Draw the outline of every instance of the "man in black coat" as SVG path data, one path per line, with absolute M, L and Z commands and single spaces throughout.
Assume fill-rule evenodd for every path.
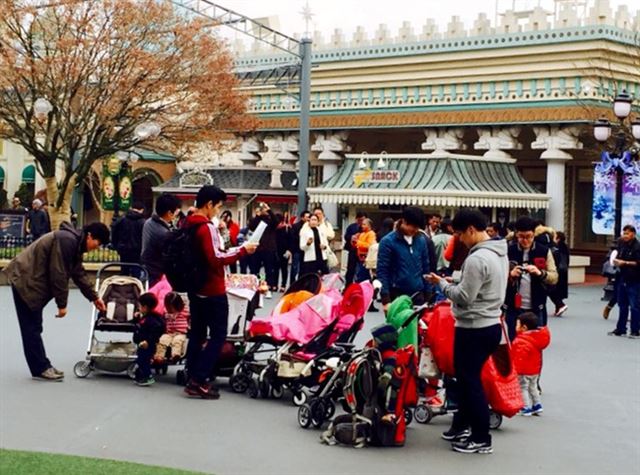
M 275 216 L 273 212 L 267 203 L 261 202 L 256 209 L 255 214 L 249 224 L 249 228 L 252 232 L 256 230 L 260 222 L 264 222 L 267 226 L 259 242 L 259 248 L 250 262 L 251 273 L 259 277 L 260 269 L 264 266 L 265 276 L 269 289 L 265 297 L 272 298 L 272 292 L 277 290 L 278 273 L 277 262 L 277 236 L 276 232 L 277 224 Z
M 292 284 L 298 277 L 299 272 L 302 259 L 302 253 L 299 242 L 300 238 L 300 232 L 305 223 L 309 222 L 310 214 L 309 210 L 305 210 L 300 213 L 298 221 L 294 223 L 289 234 L 290 238 L 290 251 L 292 255 L 292 262 L 290 272 L 290 284 Z
M 627 321 L 630 311 L 630 332 L 629 337 L 635 339 L 640 338 L 640 241 L 638 241 L 635 227 L 627 224 L 623 229 L 623 233 L 619 242 L 618 254 L 613 263 L 619 270 L 619 281 L 616 286 L 619 306 L 619 318 L 615 329 L 608 334 L 616 336 L 624 336 L 627 331 Z
M 357 255 L 357 251 L 354 245 L 354 237 L 360 232 L 363 221 L 369 216 L 364 212 L 356 212 L 356 222 L 349 224 L 345 230 L 344 239 L 345 242 L 343 250 L 348 252 L 347 268 L 345 278 L 345 285 L 347 286 L 353 282 L 358 259 Z
M 139 264 L 142 250 L 142 233 L 145 220 L 144 215 L 144 205 L 136 201 L 125 216 L 116 221 L 112 228 L 112 240 L 113 246 L 120 256 L 122 262 Z
M 30 233 L 33 237 L 34 241 L 50 231 L 50 224 L 47 212 L 43 209 L 43 205 L 42 201 L 38 199 L 34 199 L 32 203 L 32 208 L 29 212 L 28 216 Z

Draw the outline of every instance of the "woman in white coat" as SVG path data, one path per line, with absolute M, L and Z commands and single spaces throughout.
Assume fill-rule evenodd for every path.
M 300 239 L 299 244 L 300 248 L 303 253 L 303 259 L 300 270 L 300 274 L 315 273 L 324 274 L 328 274 L 327 257 L 328 241 L 326 235 L 319 227 L 319 219 L 313 214 L 308 223 L 303 226 L 300 232 Z

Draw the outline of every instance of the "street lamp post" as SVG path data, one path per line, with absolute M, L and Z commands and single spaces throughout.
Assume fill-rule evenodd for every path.
M 612 154 L 603 154 L 602 161 L 609 160 L 611 167 L 614 167 L 616 174 L 616 183 L 614 229 L 614 240 L 621 235 L 622 220 L 623 177 L 626 169 L 631 165 L 630 161 L 639 155 L 637 150 L 628 150 L 627 143 L 626 126 L 625 121 L 629 116 L 631 111 L 633 98 L 624 90 L 615 97 L 613 107 L 614 113 L 619 120 L 618 131 L 616 137 L 615 147 Z M 603 144 L 609 139 L 612 129 L 612 124 L 605 118 L 600 118 L 594 124 L 593 131 L 595 139 L 599 142 Z M 631 122 L 631 133 L 635 140 L 640 140 L 640 119 L 636 119 Z
M 113 223 L 119 218 L 121 201 L 120 193 L 120 178 L 123 171 L 126 171 L 130 164 L 137 162 L 139 158 L 139 154 L 132 150 L 121 150 L 114 155 L 120 162 L 119 172 L 114 175 L 114 185 L 115 191 L 113 205 Z M 134 133 L 137 143 L 142 141 L 156 138 L 161 132 L 161 126 L 154 122 L 145 122 L 140 124 L 135 128 Z

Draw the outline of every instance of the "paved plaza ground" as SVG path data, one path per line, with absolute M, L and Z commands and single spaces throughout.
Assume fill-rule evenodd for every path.
M 640 340 L 606 336 L 615 323 L 601 319 L 601 287 L 595 286 L 570 287 L 569 309 L 564 318 L 551 318 L 552 345 L 545 353 L 543 380 L 544 417 L 506 419 L 501 429 L 494 432 L 494 455 L 466 455 L 454 453 L 438 435 L 449 426 L 449 416 L 437 418 L 429 425 L 411 424 L 405 448 L 377 448 L 355 449 L 320 445 L 317 431 L 298 428 L 295 408 L 285 400 L 255 400 L 223 390 L 220 401 L 186 399 L 174 382 L 172 372 L 151 388 L 138 388 L 127 377 L 94 375 L 82 381 L 72 375 L 73 364 L 84 357 L 89 330 L 90 307 L 77 290 L 72 291 L 68 316 L 62 320 L 54 320 L 55 307 L 45 309 L 45 341 L 50 359 L 68 375 L 64 384 L 31 381 L 22 353 L 18 327 L 9 287 L 0 288 L 0 447 L 90 456 L 196 470 L 217 474 L 362 473 L 424 474 L 428 473 L 475 474 L 637 474 L 640 470 Z M 382 321 L 382 314 L 367 314 L 367 326 L 357 342 L 365 342 L 370 327 Z

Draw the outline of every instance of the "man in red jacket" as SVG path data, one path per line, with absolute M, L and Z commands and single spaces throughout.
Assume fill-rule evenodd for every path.
M 538 316 L 532 312 L 526 312 L 518 316 L 516 328 L 517 335 L 512 345 L 513 359 L 516 370 L 519 376 L 524 405 L 520 414 L 524 416 L 540 415 L 543 411 L 538 383 L 542 366 L 542 351 L 550 344 L 550 335 L 548 327 L 539 327 Z
M 189 293 L 191 320 L 186 368 L 189 379 L 185 391 L 186 395 L 210 399 L 219 399 L 219 393 L 208 382 L 220 355 L 227 333 L 229 309 L 225 285 L 225 273 L 224 266 L 231 265 L 244 256 L 255 252 L 257 245 L 247 242 L 242 247 L 232 248 L 223 252 L 222 240 L 217 227 L 210 221 L 219 214 L 226 197 L 225 192 L 216 186 L 208 185 L 201 188 L 197 194 L 196 203 L 197 210 L 186 218 L 185 227 L 198 226 L 195 235 L 195 244 L 199 249 L 207 263 L 207 279 L 203 287 L 197 291 Z

